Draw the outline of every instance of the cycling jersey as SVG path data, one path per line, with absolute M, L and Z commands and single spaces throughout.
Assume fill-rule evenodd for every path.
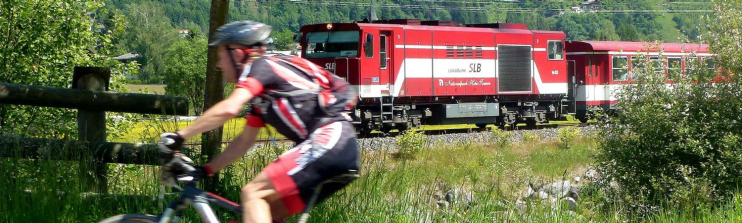
M 255 97 L 251 103 L 250 113 L 247 118 L 249 126 L 260 127 L 269 124 L 285 137 L 297 143 L 301 142 L 308 138 L 310 133 L 325 124 L 335 121 L 351 120 L 344 111 L 350 109 L 355 98 L 355 94 L 349 87 L 347 82 L 306 60 L 293 56 L 283 56 L 281 57 L 263 57 L 254 61 L 249 69 L 249 73 L 243 74 L 236 87 L 248 89 Z

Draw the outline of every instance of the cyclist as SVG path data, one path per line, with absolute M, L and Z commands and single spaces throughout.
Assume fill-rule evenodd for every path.
M 245 222 L 269 222 L 282 219 L 301 212 L 309 201 L 317 185 L 326 180 L 359 168 L 360 157 L 354 130 L 345 112 L 355 105 L 356 95 L 345 81 L 311 62 L 295 56 L 264 56 L 271 27 L 262 23 L 250 21 L 240 21 L 224 25 L 217 30 L 208 46 L 217 48 L 219 59 L 217 65 L 226 81 L 236 84 L 236 88 L 227 98 L 208 109 L 192 125 L 175 133 L 162 133 L 159 145 L 177 151 L 185 140 L 198 134 L 215 129 L 239 114 L 247 103 L 251 103 L 246 125 L 241 133 L 224 151 L 202 167 L 197 167 L 197 173 L 209 176 L 224 168 L 244 155 L 253 145 L 260 128 L 269 124 L 284 136 L 296 143 L 295 147 L 282 155 L 240 190 Z M 325 185 L 318 198 L 318 202 L 347 185 Z

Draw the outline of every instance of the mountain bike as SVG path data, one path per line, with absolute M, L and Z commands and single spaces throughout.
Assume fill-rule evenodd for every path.
M 198 180 L 193 173 L 195 169 L 192 165 L 191 159 L 181 153 L 177 152 L 168 154 L 166 152 L 160 156 L 166 157 L 170 160 L 163 165 L 163 181 L 166 185 L 180 192 L 180 196 L 175 201 L 171 202 L 164 212 L 158 215 L 138 214 L 124 214 L 111 217 L 99 222 L 102 223 L 135 223 L 150 222 L 167 223 L 180 222 L 184 211 L 191 205 L 197 210 L 203 222 L 210 223 L 218 223 L 220 222 L 209 204 L 212 203 L 235 213 L 242 214 L 243 208 L 238 204 L 212 193 L 201 190 L 196 187 L 196 183 Z M 298 222 L 304 223 L 308 220 L 310 211 L 320 193 L 322 186 L 328 183 L 343 183 L 352 181 L 359 177 L 357 171 L 353 170 L 349 170 L 346 174 L 340 175 L 324 182 L 316 188 L 314 194 L 301 215 Z M 176 182 L 184 183 L 186 185 L 181 188 Z

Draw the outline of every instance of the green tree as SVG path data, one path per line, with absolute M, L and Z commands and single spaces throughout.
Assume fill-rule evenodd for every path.
M 164 60 L 163 56 L 166 49 L 174 42 L 177 37 L 177 30 L 173 28 L 170 20 L 156 3 L 151 1 L 143 1 L 145 2 L 133 3 L 126 6 L 125 15 L 129 25 L 126 30 L 126 34 L 121 37 L 117 45 L 127 52 L 135 52 L 141 55 L 138 61 L 142 66 L 140 73 L 139 80 L 148 83 L 161 83 L 164 79 Z
M 170 46 L 166 51 L 164 56 L 166 65 L 164 70 L 165 76 L 166 89 L 167 94 L 186 97 L 189 100 L 193 114 L 198 115 L 202 114 L 202 108 L 205 85 L 206 66 L 207 58 L 207 43 L 206 39 L 197 37 L 193 38 L 187 37 Z
M 639 74 L 638 84 L 625 86 L 618 94 L 617 115 L 601 128 L 599 163 L 609 178 L 619 183 L 624 196 L 619 196 L 622 202 L 631 210 L 642 211 L 642 206 L 663 204 L 681 208 L 680 213 L 691 213 L 699 207 L 708 207 L 738 191 L 742 180 L 742 127 L 737 123 L 742 123 L 742 75 L 742 49 L 738 34 L 742 32 L 742 3 L 738 0 L 717 1 L 715 8 L 715 22 L 707 21 L 710 25 L 708 36 L 712 52 L 718 55 L 716 65 L 720 65 L 723 72 L 707 68 L 706 60 L 700 60 L 694 55 L 685 57 L 688 70 L 671 87 L 667 86 L 667 77 L 662 73 L 654 72 L 653 63 L 645 57 L 637 60 L 646 62 L 632 64 L 632 71 Z M 688 48 L 698 48 L 693 44 L 688 44 Z
M 287 50 L 292 48 L 295 42 L 294 42 L 293 38 L 295 33 L 288 29 L 285 29 L 279 32 L 274 32 L 273 35 L 275 39 L 275 47 L 279 50 Z
M 640 35 L 632 24 L 626 23 L 622 23 L 618 28 L 617 33 L 620 37 L 621 40 L 626 41 L 641 41 Z
M 0 2 L 0 27 L 4 30 L 0 35 L 0 82 L 27 85 L 34 85 L 70 88 L 74 66 L 92 66 L 113 67 L 111 86 L 112 90 L 123 90 L 121 73 L 124 66 L 110 58 L 111 40 L 113 34 L 123 22 L 120 17 L 111 16 L 100 1 L 56 0 L 33 0 L 25 1 L 11 0 Z M 77 130 L 75 122 L 77 112 L 73 109 L 66 109 L 0 104 L 0 126 L 2 134 L 26 137 L 39 137 L 76 139 Z M 94 19 L 106 15 L 110 16 L 109 26 L 105 29 Z

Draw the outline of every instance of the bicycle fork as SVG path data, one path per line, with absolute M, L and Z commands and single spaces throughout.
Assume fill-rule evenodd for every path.
M 162 214 L 159 221 L 161 223 L 168 223 L 179 222 L 185 208 L 192 202 L 192 205 L 197 211 L 204 223 L 220 223 L 214 212 L 210 206 L 207 198 L 199 196 L 195 196 L 192 200 L 190 199 L 187 200 L 183 199 L 173 202 L 168 207 Z

